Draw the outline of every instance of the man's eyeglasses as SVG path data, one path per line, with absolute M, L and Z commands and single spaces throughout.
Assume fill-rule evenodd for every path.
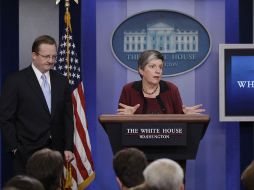
M 56 55 L 51 56 L 49 55 L 43 55 L 37 52 L 34 52 L 39 55 L 43 58 L 48 61 L 51 59 L 55 61 L 57 57 Z

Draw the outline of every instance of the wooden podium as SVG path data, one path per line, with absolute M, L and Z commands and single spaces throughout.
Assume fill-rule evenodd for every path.
M 136 114 L 134 115 L 100 115 L 99 120 L 108 135 L 114 154 L 118 151 L 126 147 L 136 147 L 144 152 L 149 160 L 154 160 L 160 158 L 168 158 L 176 160 L 182 160 L 195 159 L 200 141 L 204 135 L 210 120 L 208 115 L 197 114 L 193 115 L 177 114 Z

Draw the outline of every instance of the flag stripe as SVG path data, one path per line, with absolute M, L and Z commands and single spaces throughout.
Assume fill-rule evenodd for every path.
M 84 148 L 81 146 L 76 146 L 75 149 L 76 147 L 75 154 L 76 152 L 75 156 L 76 154 L 76 160 L 78 164 L 82 164 L 83 165 L 82 170 L 84 166 L 87 171 L 86 173 L 90 176 L 92 171 L 92 168 L 90 163 L 85 154 L 81 154 L 81 156 L 79 153 L 85 152 Z M 76 145 L 82 144 L 81 141 L 81 140 L 78 135 L 74 138 L 76 138 L 75 141 L 76 141 Z
M 83 86 L 82 84 L 78 86 L 77 91 L 79 96 L 76 97 L 77 103 L 77 105 L 82 105 L 82 108 L 84 109 L 78 109 L 79 116 L 81 116 L 80 118 L 83 126 L 87 126 L 87 122 L 85 114 L 85 104 L 84 97 L 80 95 L 84 94 L 83 90 Z M 86 127 L 84 130 L 86 136 L 86 140 L 84 138 L 84 141 L 86 141 L 88 146 L 91 151 L 90 137 L 89 139 L 88 131 L 88 127 Z M 88 160 L 92 162 L 92 157 L 91 159 Z M 92 155 L 90 154 L 89 154 L 88 157 Z
M 84 90 L 83 83 L 82 83 L 78 86 L 77 90 L 78 88 L 78 92 L 82 106 L 84 110 L 85 113 L 86 111 L 86 107 L 85 100 L 84 96 L 82 96 L 80 95 L 84 94 Z M 88 126 L 87 127 L 88 129 Z
M 83 129 L 82 126 L 87 126 L 85 116 L 84 110 L 82 109 L 77 109 L 78 105 L 82 105 L 82 103 L 80 101 L 80 96 L 75 93 L 77 92 L 76 89 L 73 93 L 75 98 L 72 98 L 75 112 L 73 113 L 78 116 L 76 116 L 77 122 L 76 120 L 76 125 L 78 132 L 79 135 L 84 148 L 85 148 L 86 156 L 91 164 L 92 168 L 94 167 L 93 164 L 93 162 L 91 154 L 91 146 L 89 142 L 90 142 L 89 135 L 88 137 L 88 132 L 87 128 Z M 80 85 L 79 86 L 80 88 Z
M 84 120 L 82 114 L 78 108 L 77 110 L 77 106 L 80 104 L 76 101 L 79 101 L 79 98 L 75 98 L 75 94 L 73 99 L 72 99 L 74 107 L 74 113 L 76 120 L 76 128 L 78 132 L 77 136 L 78 135 L 79 135 L 84 148 L 85 148 L 85 152 L 91 154 L 90 151 L 90 149 L 87 143 L 85 142 L 87 142 L 87 138 L 85 132 L 82 127 L 82 122 L 80 121 Z
M 75 156 L 78 169 L 80 172 L 80 173 L 84 179 L 88 177 L 88 173 L 87 173 L 86 169 L 82 163 L 82 161 L 80 155 L 79 156 L 78 151 L 76 147 L 75 146 L 74 152 L 76 153 Z

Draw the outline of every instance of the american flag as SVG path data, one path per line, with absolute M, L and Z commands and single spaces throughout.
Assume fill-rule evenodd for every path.
M 89 137 L 86 116 L 85 103 L 83 82 L 82 82 L 80 65 L 75 44 L 73 38 L 72 33 L 69 27 L 66 27 L 61 38 L 56 62 L 54 68 L 57 71 L 67 77 L 72 88 L 72 101 L 74 113 L 74 155 L 75 159 L 71 162 L 72 184 L 72 189 L 83 189 L 88 186 L 95 176 L 93 160 L 92 160 L 90 139 Z

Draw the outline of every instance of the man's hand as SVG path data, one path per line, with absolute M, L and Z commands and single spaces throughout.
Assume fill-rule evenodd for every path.
M 201 108 L 202 106 L 202 104 L 199 104 L 194 106 L 188 107 L 184 105 L 183 105 L 182 109 L 183 109 L 184 114 L 199 114 L 205 112 L 206 110 Z
M 66 163 L 67 162 L 71 162 L 74 158 L 74 156 L 72 152 L 70 151 L 65 150 L 64 153 Z
M 119 106 L 123 107 L 118 109 L 117 110 L 117 114 L 122 115 L 131 115 L 135 113 L 136 111 L 140 106 L 140 104 L 138 104 L 132 107 L 133 106 L 124 105 L 126 104 L 119 103 Z

